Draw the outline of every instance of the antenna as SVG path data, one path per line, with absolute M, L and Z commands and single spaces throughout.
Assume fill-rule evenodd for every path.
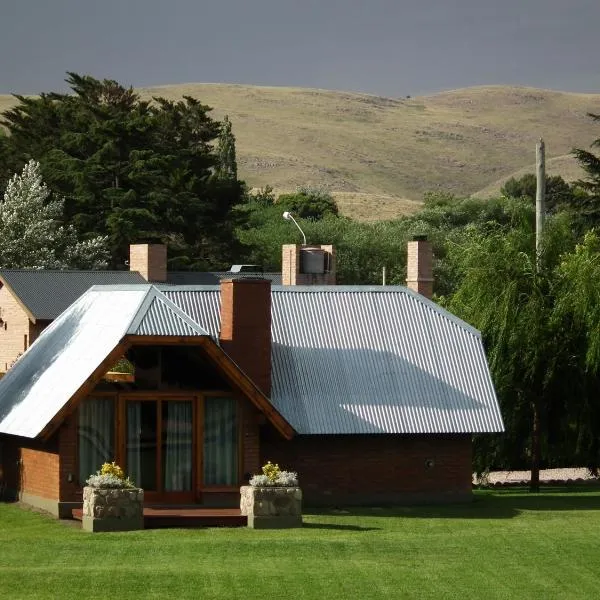
M 304 233 L 290 212 L 287 211 L 283 213 L 283 218 L 286 220 L 291 220 L 296 226 L 301 233 L 303 237 L 305 247 L 307 245 L 306 238 L 305 234 Z

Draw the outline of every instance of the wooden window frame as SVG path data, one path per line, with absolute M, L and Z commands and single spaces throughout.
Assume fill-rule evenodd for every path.
M 112 398 L 114 402 L 115 428 L 114 435 L 114 460 L 127 471 L 126 458 L 126 407 L 128 401 L 152 401 L 157 403 L 157 449 L 156 474 L 159 491 L 145 491 L 145 501 L 152 503 L 198 503 L 202 501 L 204 494 L 233 493 L 238 491 L 243 477 L 244 455 L 243 414 L 240 394 L 230 390 L 190 391 L 175 391 L 150 390 L 146 391 L 127 391 L 121 392 L 105 391 L 91 392 L 88 397 L 93 398 Z M 204 469 L 204 436 L 205 400 L 210 397 L 224 397 L 234 399 L 236 408 L 238 457 L 237 474 L 238 486 L 203 485 Z M 192 490 L 188 492 L 162 492 L 162 401 L 190 400 L 192 404 L 192 418 L 194 434 L 192 445 L 192 455 L 196 464 L 192 474 Z M 77 465 L 77 472 L 79 472 L 79 435 L 75 446 Z M 77 428 L 79 425 L 79 417 L 77 412 Z M 83 486 L 85 482 L 79 482 Z

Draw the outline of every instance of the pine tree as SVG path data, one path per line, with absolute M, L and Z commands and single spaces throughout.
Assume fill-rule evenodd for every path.
M 65 201 L 52 198 L 49 188 L 43 183 L 39 164 L 31 159 L 23 169 L 22 174 L 14 176 L 8 183 L 3 200 L 0 204 L 0 268 L 47 268 L 51 269 L 74 268 L 106 268 L 108 256 L 105 238 L 97 237 L 84 241 L 78 241 L 75 229 L 71 226 L 60 226 Z
M 19 105 L 4 114 L 4 124 L 10 132 L 5 145 L 15 173 L 33 156 L 40 162 L 43 175 L 51 189 L 66 197 L 64 224 L 73 224 L 81 237 L 108 236 L 113 268 L 124 268 L 129 243 L 159 240 L 169 244 L 170 268 L 221 268 L 231 263 L 236 247 L 233 229 L 236 219 L 232 208 L 243 200 L 243 185 L 236 178 L 219 178 L 220 160 L 217 145 L 222 126 L 209 115 L 211 109 L 194 98 L 186 97 L 176 102 L 160 98 L 143 102 L 134 91 L 111 80 L 100 80 L 71 73 L 67 79 L 73 94 L 44 94 L 39 98 L 19 98 Z

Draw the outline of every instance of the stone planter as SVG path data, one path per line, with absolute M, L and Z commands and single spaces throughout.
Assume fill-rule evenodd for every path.
M 302 490 L 298 487 L 264 487 L 242 486 L 240 490 L 240 504 L 241 514 L 248 516 L 248 527 L 259 529 L 302 527 Z
M 91 532 L 108 531 L 126 531 L 144 529 L 143 512 L 143 503 L 144 493 L 142 489 L 135 488 L 121 489 L 101 489 L 85 486 L 83 490 L 83 517 L 82 521 L 83 529 Z

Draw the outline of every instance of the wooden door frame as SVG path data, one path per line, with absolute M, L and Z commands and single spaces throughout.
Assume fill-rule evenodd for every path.
M 155 402 L 157 409 L 157 420 L 156 443 L 157 447 L 155 471 L 157 490 L 144 490 L 144 496 L 145 502 L 173 504 L 192 503 L 197 501 L 196 471 L 194 464 L 197 450 L 196 419 L 198 393 L 193 392 L 141 391 L 119 393 L 117 398 L 118 408 L 120 414 L 118 436 L 118 451 L 119 459 L 127 471 L 126 450 L 126 441 L 127 437 L 126 424 L 126 409 L 128 401 Z M 162 434 L 163 426 L 162 403 L 171 401 L 190 401 L 192 408 L 192 476 L 191 487 L 190 491 L 166 492 L 164 488 L 162 463 L 163 465 Z

